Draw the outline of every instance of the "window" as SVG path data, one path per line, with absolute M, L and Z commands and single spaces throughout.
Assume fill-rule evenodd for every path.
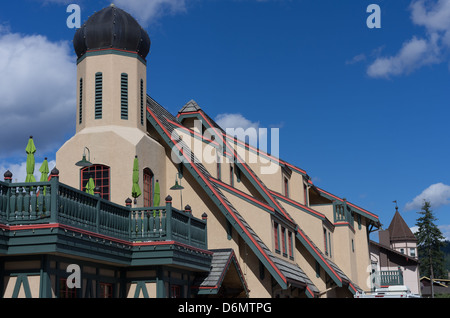
M 403 255 L 405 251 L 404 252 L 404 248 L 400 248 L 400 251 Z
M 127 120 L 128 118 L 128 74 L 122 72 L 121 77 L 121 119 Z
M 304 195 L 304 202 L 305 206 L 308 206 L 308 194 L 307 187 L 304 183 L 303 185 Z
M 273 228 L 274 232 L 274 240 L 275 252 L 280 253 L 279 236 L 279 228 L 278 223 L 274 222 Z
M 102 95 L 103 81 L 103 77 L 101 72 L 99 72 L 95 74 L 95 119 L 101 119 L 102 117 Z
M 65 278 L 60 278 L 59 283 L 59 298 L 78 298 L 77 293 L 77 288 L 69 288 L 67 285 L 67 279 Z
M 82 122 L 82 112 L 83 106 L 82 102 L 83 92 L 83 78 L 80 78 L 79 89 L 79 124 L 83 123 Z
M 153 206 L 153 178 L 154 176 L 152 172 L 149 168 L 145 168 L 143 172 L 143 193 L 144 207 L 149 207 Z
M 289 197 L 289 181 L 287 177 L 284 177 L 284 195 L 287 197 Z
M 329 256 L 328 255 L 328 243 L 327 232 L 325 228 L 323 230 L 324 239 L 324 243 L 325 255 Z
M 230 170 L 230 184 L 233 188 L 234 186 L 234 169 L 232 164 L 231 163 Z
M 99 285 L 99 298 L 113 298 L 113 285 L 110 283 L 104 283 L 100 282 Z
M 230 240 L 232 239 L 232 225 L 228 220 L 226 221 L 227 227 L 227 239 Z
M 216 161 L 217 171 L 217 179 L 220 180 L 221 180 L 221 161 L 219 155 L 220 154 L 217 154 L 216 159 L 217 163 Z
M 110 167 L 103 165 L 97 164 L 89 167 L 81 168 L 81 190 L 84 191 L 86 190 L 86 185 L 90 177 L 94 179 L 95 186 L 100 188 L 100 195 L 103 199 L 110 200 Z
M 410 248 L 410 256 L 415 257 L 416 256 L 415 249 L 416 248 Z
M 141 121 L 141 125 L 144 125 L 144 82 L 142 78 L 140 81 L 140 109 Z
M 288 242 L 289 254 L 289 258 L 292 259 L 293 259 L 293 245 L 292 234 L 289 230 L 288 235 Z
M 281 234 L 282 244 L 282 248 L 283 256 L 287 256 L 286 249 L 286 229 L 283 227 L 281 227 Z

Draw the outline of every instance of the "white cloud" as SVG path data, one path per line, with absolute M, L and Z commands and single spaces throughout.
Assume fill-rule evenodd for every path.
M 442 206 L 450 204 L 450 186 L 442 183 L 437 183 L 431 185 L 423 191 L 410 202 L 406 203 L 405 208 L 406 211 L 414 210 L 419 211 L 422 207 L 425 200 L 430 202 L 432 210 L 438 208 Z
M 382 77 L 388 78 L 393 75 L 399 75 L 408 74 L 417 69 L 423 66 L 438 63 L 441 61 L 439 54 L 439 48 L 436 42 L 437 38 L 434 36 L 429 39 L 426 39 L 414 37 L 409 41 L 404 43 L 400 51 L 395 56 L 378 58 L 368 67 L 367 72 L 368 76 L 377 78 Z
M 38 151 L 37 155 L 46 156 L 45 151 L 53 150 L 63 142 L 65 134 L 70 134 L 74 131 L 76 103 L 76 73 L 75 56 L 69 42 L 51 42 L 45 36 L 37 35 L 23 35 L 3 30 L 0 34 L 0 115 L 0 125 L 1 129 L 0 140 L 0 157 L 13 156 L 19 154 L 23 154 L 30 135 L 33 135 Z
M 186 12 L 186 0 L 120 0 L 116 0 L 115 3 L 117 6 L 128 12 L 138 20 L 142 25 L 147 25 L 153 22 L 159 18 L 164 15 L 171 15 Z
M 3 176 L 5 172 L 9 170 L 13 175 L 12 182 L 25 182 L 26 174 L 27 176 L 26 169 L 26 161 L 18 163 L 11 163 L 0 165 L 0 180 L 4 181 L 3 180 Z M 42 160 L 41 162 L 36 162 L 35 165 L 34 175 L 37 181 L 39 181 L 41 177 L 41 173 L 39 170 L 42 164 Z M 56 165 L 56 160 L 48 160 L 48 165 L 50 172 Z
M 228 128 L 232 128 L 236 129 L 239 128 L 243 128 L 244 130 L 248 128 L 253 128 L 258 129 L 260 124 L 258 123 L 260 122 L 253 122 L 247 119 L 242 115 L 238 113 L 224 113 L 216 116 L 215 119 L 216 123 L 225 130 Z
M 377 58 L 367 69 L 367 73 L 370 77 L 377 78 L 389 78 L 392 76 L 406 75 L 422 67 L 440 63 L 444 60 L 446 51 L 450 46 L 450 1 L 446 0 L 439 0 L 435 1 L 427 0 L 415 0 L 410 4 L 411 15 L 411 19 L 414 24 L 425 27 L 427 34 L 423 37 L 414 36 L 409 40 L 404 42 L 398 53 L 392 56 Z

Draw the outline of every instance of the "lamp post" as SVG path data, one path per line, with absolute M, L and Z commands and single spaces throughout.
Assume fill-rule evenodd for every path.
M 182 197 L 182 191 L 184 188 L 185 187 L 181 186 L 181 177 L 180 180 L 180 185 L 178 182 L 178 174 L 176 174 L 176 176 L 175 185 L 170 188 L 170 190 L 179 190 L 180 192 L 180 196 L 181 206 L 180 210 L 184 209 L 183 208 Z

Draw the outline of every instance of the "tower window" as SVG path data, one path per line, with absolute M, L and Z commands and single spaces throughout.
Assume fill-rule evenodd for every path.
M 127 120 L 128 118 L 128 74 L 122 72 L 121 77 L 121 119 Z
M 141 121 L 141 125 L 144 125 L 144 82 L 141 78 L 140 85 L 140 109 Z
M 81 190 L 84 191 L 86 190 L 86 185 L 91 177 L 93 178 L 96 187 L 100 187 L 100 195 L 103 199 L 110 200 L 110 167 L 100 164 L 96 164 L 91 166 L 87 167 L 81 169 Z
M 82 111 L 83 107 L 82 103 L 83 91 L 83 78 L 80 78 L 79 87 L 79 124 L 83 123 L 82 122 Z
M 101 72 L 99 72 L 95 74 L 95 119 L 101 119 L 102 117 L 102 103 L 103 77 Z

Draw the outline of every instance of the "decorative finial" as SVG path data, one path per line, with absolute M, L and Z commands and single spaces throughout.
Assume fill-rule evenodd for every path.
M 396 212 L 398 212 L 398 210 L 397 201 L 395 200 L 392 202 L 396 204 L 395 205 Z

